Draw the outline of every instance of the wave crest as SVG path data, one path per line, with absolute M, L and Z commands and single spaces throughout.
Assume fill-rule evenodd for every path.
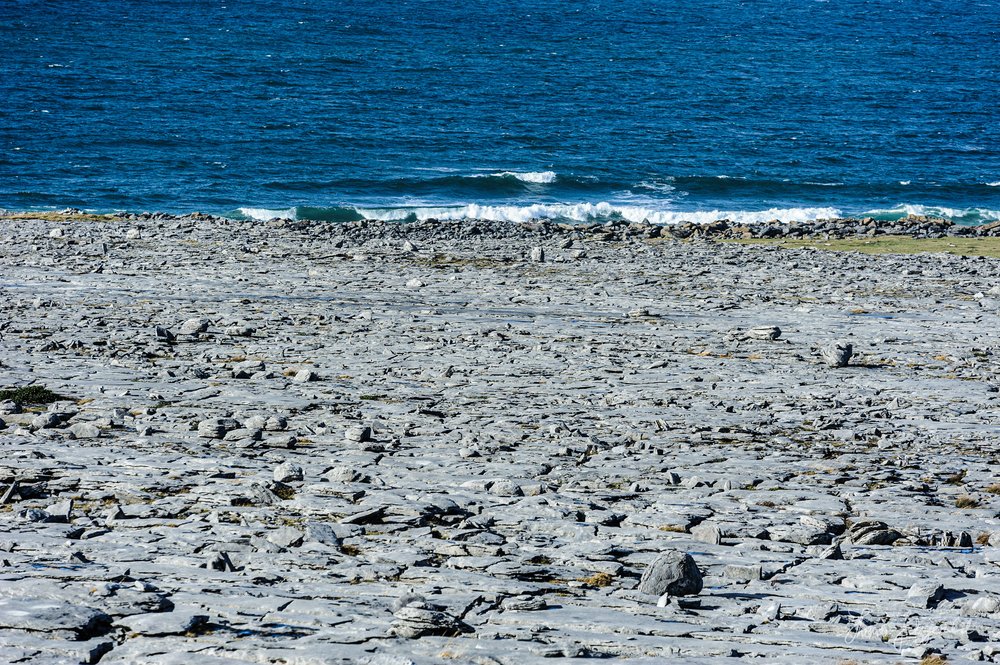
M 558 176 L 554 171 L 534 172 L 525 172 L 503 171 L 490 174 L 491 177 L 510 178 L 526 183 L 541 184 L 550 184 L 555 182 Z

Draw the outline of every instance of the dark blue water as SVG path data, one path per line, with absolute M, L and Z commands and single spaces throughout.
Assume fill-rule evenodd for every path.
M 133 0 L 0 0 L 0 208 L 187 211 L 341 219 L 369 216 L 604 219 L 807 218 L 837 214 L 936 212 L 967 222 L 1000 218 L 1000 0 L 793 0 L 579 1 L 411 0 L 407 1 Z

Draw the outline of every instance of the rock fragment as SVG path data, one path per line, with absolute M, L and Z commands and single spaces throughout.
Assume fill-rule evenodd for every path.
M 853 354 L 853 344 L 843 341 L 838 341 L 824 347 L 819 351 L 823 360 L 829 367 L 838 368 L 846 367 L 849 363 Z
M 282 483 L 303 481 L 303 470 L 301 466 L 290 461 L 286 461 L 276 466 L 273 472 L 273 481 Z

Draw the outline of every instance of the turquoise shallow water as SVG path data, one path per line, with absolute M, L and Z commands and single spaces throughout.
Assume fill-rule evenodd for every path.
M 375 217 L 625 219 L 801 219 L 856 213 L 892 217 L 927 211 L 970 223 L 1000 218 L 1000 0 L 959 2 L 888 0 L 693 0 L 681 3 L 598 0 L 569 3 L 528 1 L 278 2 L 259 0 L 125 2 L 11 0 L 0 5 L 0 38 L 6 46 L 0 64 L 0 207 L 15 209 L 78 207 L 95 210 L 192 210 L 264 218 L 276 215 L 335 220 Z

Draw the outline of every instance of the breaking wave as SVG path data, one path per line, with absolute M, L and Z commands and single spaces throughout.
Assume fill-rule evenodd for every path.
M 554 171 L 535 172 L 522 172 L 502 171 L 504 172 L 493 173 L 488 177 L 507 178 L 512 178 L 519 181 L 527 183 L 544 184 L 550 184 L 556 182 L 558 176 Z
M 511 205 L 493 205 L 473 204 L 458 206 L 394 207 L 361 207 L 343 206 L 322 208 L 314 207 L 302 207 L 287 209 L 241 208 L 231 216 L 239 218 L 264 221 L 279 218 L 322 221 L 354 221 L 362 219 L 375 219 L 389 221 L 414 221 L 431 219 L 446 220 L 480 220 L 514 222 L 524 222 L 543 219 L 571 223 L 600 223 L 612 221 L 644 222 L 667 225 L 689 222 L 704 223 L 727 219 L 735 223 L 778 222 L 801 222 L 842 216 L 842 212 L 835 208 L 774 208 L 756 211 L 723 210 L 677 211 L 601 202 L 598 203 Z
M 908 204 L 901 204 L 891 208 L 866 211 L 862 216 L 885 220 L 895 220 L 911 215 L 937 217 L 945 218 L 960 224 L 970 225 L 986 223 L 1000 220 L 1000 210 L 996 210 L 984 208 L 954 208 L 939 206 L 931 206 Z

